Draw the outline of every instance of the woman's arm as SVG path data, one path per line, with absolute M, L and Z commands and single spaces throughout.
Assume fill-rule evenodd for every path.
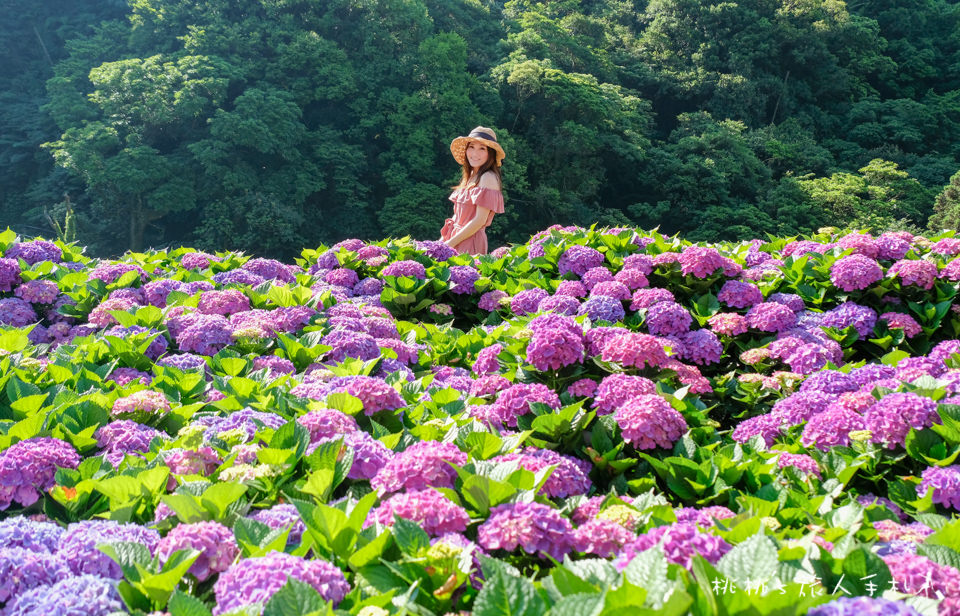
M 455 248 L 462 242 L 473 235 L 478 231 L 483 228 L 491 212 L 488 208 L 481 206 L 477 206 L 475 216 L 461 229 L 445 242 L 451 247 Z

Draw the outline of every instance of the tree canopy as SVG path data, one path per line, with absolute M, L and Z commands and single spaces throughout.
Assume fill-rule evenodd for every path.
M 301 247 L 353 237 L 411 236 L 435 240 L 451 206 L 446 198 L 460 173 L 448 150 L 450 140 L 478 125 L 494 126 L 508 155 L 503 170 L 507 214 L 495 218 L 490 244 L 519 240 L 550 223 L 655 226 L 702 241 L 805 232 L 823 225 L 917 228 L 933 225 L 955 224 L 954 198 L 944 189 L 960 168 L 960 8 L 950 0 L 843 2 L 839 0 L 703 2 L 692 0 L 324 0 L 53 0 L 41 3 L 15 0 L 0 18 L 0 39 L 9 53 L 0 73 L 0 221 L 28 234 L 52 233 L 47 221 L 71 206 L 80 240 L 100 254 L 182 243 L 288 258 Z

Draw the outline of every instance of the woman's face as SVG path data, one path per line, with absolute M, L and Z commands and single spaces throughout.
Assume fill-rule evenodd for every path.
M 479 142 L 471 142 L 467 145 L 466 152 L 466 157 L 468 162 L 473 169 L 477 169 L 487 162 L 490 155 L 488 148 Z

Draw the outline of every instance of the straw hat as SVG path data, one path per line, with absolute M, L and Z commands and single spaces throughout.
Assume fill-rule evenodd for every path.
M 478 126 L 471 131 L 468 136 L 461 136 L 456 138 L 452 141 L 450 146 L 451 152 L 456 161 L 462 165 L 465 160 L 465 152 L 469 143 L 473 141 L 483 144 L 496 152 L 496 163 L 499 167 L 505 157 L 505 153 L 501 146 L 497 142 L 495 133 L 492 129 L 481 126 Z

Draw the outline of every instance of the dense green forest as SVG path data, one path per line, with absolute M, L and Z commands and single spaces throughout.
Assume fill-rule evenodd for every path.
M 520 240 L 551 223 L 657 226 L 699 241 L 806 232 L 826 225 L 916 229 L 957 225 L 960 183 L 960 7 L 952 0 L 747 0 L 568 0 L 555 2 L 468 0 L 9 0 L 0 18 L 0 42 L 6 53 L 0 71 L 0 220 L 21 233 L 75 237 L 100 255 L 177 244 L 287 257 L 304 247 L 351 237 L 369 239 L 405 235 L 434 240 L 451 207 L 447 195 L 459 172 L 448 151 L 449 140 L 480 124 L 495 127 L 508 155 L 503 170 L 507 210 L 491 227 L 491 244 Z M 76 224 L 62 227 L 69 209 Z

